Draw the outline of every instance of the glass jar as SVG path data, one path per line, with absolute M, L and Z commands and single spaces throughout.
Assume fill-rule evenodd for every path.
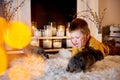
M 60 40 L 53 40 L 53 48 L 61 48 L 62 46 L 62 41 Z
M 34 36 L 37 37 L 41 37 L 41 28 L 40 30 L 36 29 L 34 33 Z
M 70 22 L 67 23 L 66 32 L 66 36 L 70 36 L 69 30 L 70 24 Z
M 34 34 L 37 28 L 37 23 L 36 22 L 32 22 L 31 27 L 32 36 L 34 36 Z
M 33 37 L 30 42 L 30 45 L 37 46 L 39 47 L 40 43 L 39 44 L 39 39 L 37 39 L 34 37 Z
M 58 25 L 57 30 L 57 35 L 55 36 L 62 37 L 65 35 L 65 26 L 63 25 Z
M 56 22 L 50 22 L 47 24 L 51 25 L 52 29 L 52 36 L 56 36 Z
M 44 32 L 43 36 L 46 37 L 51 37 L 52 35 L 52 29 L 51 25 L 44 25 Z
M 69 37 L 70 37 L 69 28 L 70 26 L 70 22 L 68 22 L 66 30 L 66 36 Z M 68 47 L 72 47 L 72 43 L 70 39 L 71 38 L 67 39 L 66 40 L 66 46 Z
M 52 48 L 52 40 L 50 39 L 47 39 L 43 40 L 43 48 Z

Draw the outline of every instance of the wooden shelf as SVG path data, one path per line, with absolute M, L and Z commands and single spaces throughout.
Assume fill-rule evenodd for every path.
M 54 36 L 56 37 L 53 36 L 51 37 L 31 37 L 34 39 L 70 39 L 70 37 L 66 36 L 62 37 L 58 37 Z
M 23 54 L 25 52 L 21 49 L 19 50 L 7 50 L 7 54 Z
M 114 38 L 120 38 L 120 36 L 113 36 L 107 35 L 107 37 L 108 37 L 111 38 L 109 37 Z
M 63 49 L 61 48 L 59 49 L 44 49 L 45 52 L 56 52 L 60 50 L 61 49 Z M 66 50 L 70 50 L 71 52 L 72 48 L 65 48 Z
M 55 36 L 51 36 L 53 37 L 32 37 L 32 39 L 44 40 L 45 39 L 62 39 L 60 40 L 65 39 L 70 39 L 70 37 L 66 36 L 61 37 Z M 49 49 L 43 48 L 45 52 L 57 52 L 61 49 L 63 48 L 51 48 Z M 70 50 L 71 52 L 72 48 L 65 48 L 66 50 Z M 41 44 L 41 43 L 40 42 L 40 44 Z
M 23 54 L 25 52 L 22 50 L 11 50 L 7 51 L 7 54 Z M 60 48 L 58 49 L 44 49 L 45 52 L 57 52 L 61 49 L 63 48 Z M 64 48 L 65 49 L 71 51 L 73 49 L 71 48 Z

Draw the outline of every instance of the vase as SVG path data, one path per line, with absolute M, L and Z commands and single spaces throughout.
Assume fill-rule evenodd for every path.
M 102 33 L 98 33 L 97 38 L 98 41 L 101 42 L 102 42 Z
M 101 25 L 97 25 L 98 32 L 97 35 L 97 39 L 98 41 L 102 42 L 102 29 Z
M 102 29 L 101 25 L 97 25 L 98 30 L 98 34 L 101 34 L 102 33 Z

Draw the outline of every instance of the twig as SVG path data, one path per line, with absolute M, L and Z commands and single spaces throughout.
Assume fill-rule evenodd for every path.
M 89 12 L 91 16 L 91 17 L 87 15 L 83 16 L 85 15 L 81 15 L 79 16 L 87 19 L 91 21 L 96 25 L 97 25 L 97 29 L 98 27 L 100 30 L 102 22 L 103 21 L 106 9 L 106 7 L 103 11 L 101 15 L 99 12 L 99 16 L 97 13 L 98 12 L 96 12 L 92 9 L 90 7 L 84 0 L 80 0 L 85 4 L 86 4 L 86 5 L 88 9 L 89 10 L 84 10 L 79 12 L 75 15 L 74 15 L 75 17 L 78 13 Z M 99 25 L 100 26 L 98 26 L 98 25 Z
M 19 5 L 13 9 L 12 14 L 11 12 L 11 16 L 10 14 L 8 21 L 9 20 L 14 17 L 15 14 L 13 13 L 17 12 L 17 11 L 21 6 L 22 8 L 22 6 L 25 1 L 25 0 L 21 2 L 20 5 Z
M 11 0 L 7 1 L 4 1 L 2 8 L 3 12 L 3 16 L 5 17 L 8 22 L 12 19 L 19 8 L 22 7 L 23 3 L 24 5 L 25 0 L 22 1 L 17 7 L 13 7 L 13 1 L 15 0 Z

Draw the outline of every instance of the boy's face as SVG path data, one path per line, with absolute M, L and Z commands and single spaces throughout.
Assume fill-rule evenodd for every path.
M 70 33 L 71 37 L 71 41 L 73 45 L 73 47 L 78 48 L 80 48 L 86 45 L 87 40 L 87 36 L 89 35 L 81 33 L 80 30 L 76 30 L 71 32 Z

